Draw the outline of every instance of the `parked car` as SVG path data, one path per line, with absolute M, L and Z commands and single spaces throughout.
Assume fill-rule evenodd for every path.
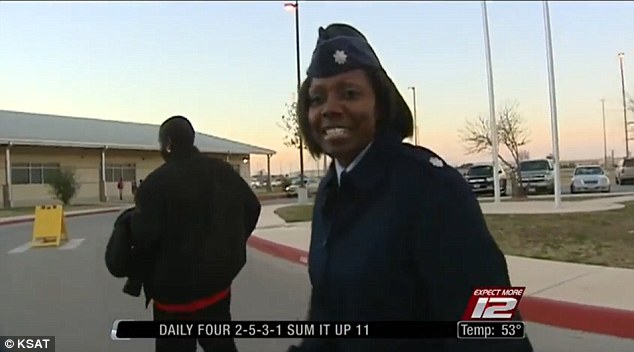
M 493 166 L 490 164 L 474 164 L 466 172 L 465 176 L 473 191 L 477 194 L 494 194 Z M 506 174 L 502 168 L 499 169 L 500 191 L 501 195 L 507 195 L 507 179 Z
M 554 186 L 554 166 L 552 160 L 548 159 L 534 159 L 530 160 L 521 161 L 519 169 L 520 171 L 522 186 L 527 194 L 536 193 L 543 193 L 554 194 L 555 187 Z
M 615 174 L 615 178 L 616 184 L 620 185 L 624 185 L 629 183 L 634 182 L 634 158 L 625 158 L 620 160 L 616 167 Z
M 304 178 L 304 184 L 308 191 L 308 195 L 316 194 L 319 186 L 319 181 L 315 179 L 308 178 Z M 297 196 L 297 190 L 301 183 L 299 178 L 291 180 L 291 184 L 285 188 L 285 192 L 286 192 L 288 196 Z
M 570 192 L 573 193 L 600 191 L 598 192 L 610 192 L 610 180 L 603 168 L 597 165 L 577 166 L 574 171 L 570 186 Z

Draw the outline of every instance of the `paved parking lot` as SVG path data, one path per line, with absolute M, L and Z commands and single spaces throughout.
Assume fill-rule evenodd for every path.
M 57 351 L 70 352 L 101 351 L 115 352 L 153 351 L 153 340 L 112 341 L 109 336 L 113 321 L 117 319 L 151 319 L 151 310 L 145 310 L 142 299 L 124 295 L 121 290 L 124 281 L 110 277 L 104 265 L 104 252 L 110 229 L 116 214 L 105 214 L 68 219 L 69 236 L 71 240 L 66 247 L 30 249 L 24 244 L 30 240 L 31 223 L 0 226 L 0 281 L 2 285 L 0 292 L 0 335 L 54 335 L 57 339 Z M 235 283 L 233 305 L 234 318 L 240 320 L 302 320 L 305 316 L 309 295 L 309 284 L 306 268 L 250 250 L 248 264 Z M 594 352 L 598 351 L 627 352 L 634 351 L 634 340 L 620 339 L 564 330 L 536 324 L 528 323 L 528 332 L 538 352 Z M 241 352 L 283 352 L 294 340 L 267 339 L 258 340 L 243 339 L 238 341 Z

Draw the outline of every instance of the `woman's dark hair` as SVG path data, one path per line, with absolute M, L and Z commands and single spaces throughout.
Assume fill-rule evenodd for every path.
M 410 109 L 397 89 L 392 81 L 387 75 L 384 70 L 378 69 L 363 69 L 371 84 L 375 94 L 378 115 L 377 128 L 377 133 L 386 130 L 391 130 L 396 133 L 403 139 L 413 135 L 413 117 Z M 310 104 L 309 90 L 313 79 L 309 77 L 301 84 L 297 106 L 297 115 L 300 133 L 303 140 L 311 155 L 316 158 L 321 157 L 323 151 L 321 147 L 313 137 L 308 115 Z

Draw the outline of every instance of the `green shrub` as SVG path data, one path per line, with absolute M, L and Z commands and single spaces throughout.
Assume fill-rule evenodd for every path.
M 69 169 L 65 169 L 53 173 L 47 178 L 46 183 L 50 186 L 52 194 L 65 205 L 69 204 L 71 199 L 76 195 L 81 185 L 77 182 L 74 171 Z

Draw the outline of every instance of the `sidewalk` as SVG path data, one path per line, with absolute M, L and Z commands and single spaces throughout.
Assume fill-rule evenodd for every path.
M 520 304 L 523 316 L 527 320 L 566 328 L 634 339 L 634 270 L 535 259 L 511 256 L 506 257 L 513 286 L 526 286 L 526 293 Z M 258 225 L 250 241 L 250 246 L 268 253 L 294 262 L 306 264 L 310 238 L 310 222 L 287 224 L 274 213 L 275 209 L 286 205 L 263 206 Z M 612 209 L 621 206 L 617 202 L 634 200 L 634 196 L 609 199 L 569 202 L 563 202 L 561 209 L 555 210 L 554 201 L 506 202 L 501 206 L 494 204 L 483 204 L 483 213 L 548 213 L 578 211 L 598 211 Z
M 68 217 L 106 213 L 118 212 L 129 207 L 133 206 L 133 200 L 129 197 L 121 201 L 117 199 L 111 200 L 107 203 L 95 203 L 94 207 L 80 210 L 76 210 L 64 211 L 65 216 Z M 0 216 L 0 225 L 5 225 L 17 223 L 21 223 L 31 221 L 34 219 L 34 214 L 29 215 L 16 215 Z M 288 198 L 285 194 L 277 192 L 279 193 L 263 194 L 258 194 L 258 199 L 261 201 L 284 199 Z
M 559 209 L 555 208 L 555 204 L 554 200 L 538 200 L 516 201 L 505 201 L 497 204 L 489 201 L 480 202 L 481 209 L 484 214 L 537 214 L 560 213 L 589 212 L 612 210 L 620 209 L 624 207 L 623 202 L 634 201 L 634 195 L 626 195 L 628 196 L 608 197 L 576 201 L 572 200 L 562 199 L 561 206 Z
M 526 286 L 526 294 L 519 305 L 525 320 L 571 329 L 634 339 L 634 270 L 541 260 L 511 256 L 506 257 L 513 286 Z M 276 209 L 290 204 L 264 205 L 255 231 L 248 242 L 251 247 L 296 263 L 307 264 L 308 251 L 310 240 L 310 222 L 288 224 L 274 213 Z M 634 200 L 634 196 L 619 197 L 570 202 L 563 201 L 561 209 L 555 209 L 553 201 L 506 202 L 499 204 L 480 202 L 484 213 L 508 214 L 515 213 L 550 213 L 580 211 L 584 212 L 614 209 L 622 206 L 617 203 Z M 65 217 L 118 212 L 130 206 L 130 204 L 115 203 L 95 209 L 71 211 L 65 212 Z M 0 225 L 4 225 L 32 221 L 33 215 L 0 218 Z
M 91 215 L 118 212 L 131 206 L 132 205 L 122 202 L 115 202 L 111 204 L 97 205 L 93 208 L 78 210 L 64 211 L 64 216 L 68 218 L 68 217 L 72 217 L 84 215 Z M 30 215 L 8 216 L 4 217 L 0 217 L 0 226 L 5 225 L 28 222 L 34 220 L 34 214 L 28 214 Z

